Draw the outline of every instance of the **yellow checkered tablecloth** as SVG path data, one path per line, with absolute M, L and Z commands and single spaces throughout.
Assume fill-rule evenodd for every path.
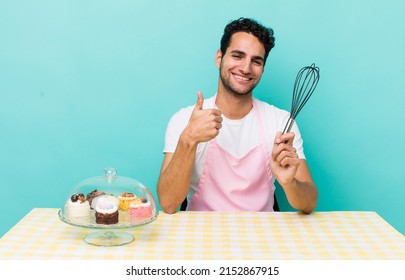
M 128 260 L 140 259 L 145 260 L 213 260 L 217 259 L 226 260 L 270 259 L 287 260 L 300 260 L 304 259 L 321 260 L 385 259 L 390 260 L 396 259 L 405 260 L 405 237 L 374 212 L 316 212 L 309 215 L 293 212 L 181 212 L 171 215 L 161 213 L 154 222 L 141 227 L 122 230 L 133 234 L 136 240 L 127 245 L 108 247 L 89 245 L 83 241 L 84 235 L 97 230 L 68 225 L 59 220 L 58 209 L 36 208 L 29 213 L 15 226 L 0 239 L 0 259 L 35 259 L 39 260 L 52 259 L 93 259 L 98 260 L 105 259 Z

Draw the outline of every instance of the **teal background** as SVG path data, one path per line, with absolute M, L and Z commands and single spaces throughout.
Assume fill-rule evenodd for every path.
M 322 69 L 320 82 L 313 96 L 298 117 L 309 165 L 320 192 L 317 211 L 350 210 L 375 211 L 405 235 L 404 205 L 405 187 L 403 179 L 405 152 L 402 148 L 405 140 L 404 124 L 405 92 L 405 23 L 402 13 L 405 9 L 405 2 L 389 0 L 381 1 L 310 1 L 257 1 L 205 1 L 112 1 L 0 0 L 0 185 L 1 189 L 0 236 L 4 234 L 34 207 L 60 207 L 70 189 L 86 178 L 102 175 L 104 167 L 116 167 L 119 175 L 134 178 L 142 182 L 154 192 L 161 164 L 165 129 L 170 116 L 181 107 L 192 104 L 196 101 L 196 91 L 201 90 L 207 98 L 216 92 L 218 70 L 214 64 L 214 58 L 224 26 L 231 20 L 242 16 L 255 18 L 275 31 L 276 45 L 270 54 L 262 81 L 255 92 L 255 96 L 284 109 L 290 109 L 293 82 L 299 69 L 314 62 Z M 280 187 L 277 191 L 282 210 L 291 210 Z

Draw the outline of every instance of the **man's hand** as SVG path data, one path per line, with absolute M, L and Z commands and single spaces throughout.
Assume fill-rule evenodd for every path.
M 214 138 L 218 135 L 221 128 L 223 119 L 221 116 L 222 112 L 217 109 L 203 109 L 204 98 L 201 92 L 199 90 L 198 95 L 198 99 L 194 108 L 191 116 L 189 120 L 188 124 L 183 132 L 191 142 L 197 144 L 201 142 L 206 142 Z
M 296 152 L 296 150 L 292 145 L 295 135 L 293 132 L 291 132 L 284 134 L 278 132 L 275 138 L 270 161 L 270 166 L 273 174 L 277 180 L 281 185 L 287 185 L 291 184 L 294 180 L 300 161 Z

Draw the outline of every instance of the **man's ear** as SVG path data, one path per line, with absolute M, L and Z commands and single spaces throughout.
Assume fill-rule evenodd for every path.
M 222 53 L 220 49 L 218 49 L 218 50 L 215 57 L 215 63 L 218 68 L 219 68 L 221 63 L 222 57 Z

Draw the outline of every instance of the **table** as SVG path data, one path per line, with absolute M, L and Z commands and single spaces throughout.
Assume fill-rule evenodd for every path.
M 295 260 L 405 260 L 405 237 L 374 212 L 315 212 L 309 215 L 296 212 L 181 212 L 171 215 L 161 212 L 154 222 L 141 227 L 122 230 L 134 234 L 135 241 L 124 246 L 104 247 L 89 245 L 83 241 L 84 236 L 95 230 L 68 225 L 59 220 L 57 208 L 34 208 L 19 222 L 0 239 L 0 260 L 16 260 L 30 259 L 43 260 L 54 259 L 63 260 L 67 259 L 82 260 L 89 259 L 102 260 L 106 259 L 127 260 L 141 259 L 146 260 Z

